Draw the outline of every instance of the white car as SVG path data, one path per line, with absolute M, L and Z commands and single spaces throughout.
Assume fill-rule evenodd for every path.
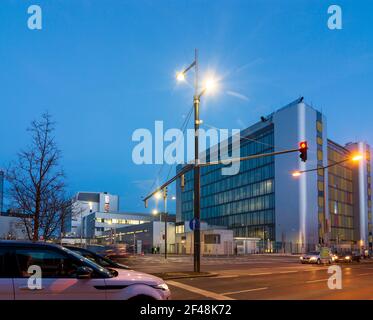
M 325 259 L 325 257 L 323 258 L 319 250 L 314 252 L 311 252 L 304 254 L 300 257 L 300 262 L 303 264 L 318 264 L 318 265 L 326 263 L 330 264 L 333 262 L 333 258 L 331 254 L 329 253 Z
M 12 241 L 0 241 L 0 300 L 126 300 L 130 299 L 149 300 L 163 300 L 170 299 L 170 291 L 166 283 L 160 278 L 133 270 L 107 269 L 80 255 L 58 245 L 39 243 Z

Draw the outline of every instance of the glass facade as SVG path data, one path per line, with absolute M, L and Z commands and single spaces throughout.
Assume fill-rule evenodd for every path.
M 331 228 L 331 242 L 337 245 L 348 244 L 352 244 L 356 241 L 354 231 L 354 207 L 353 184 L 353 169 L 350 162 L 346 162 L 341 164 L 333 166 L 328 169 L 329 193 L 329 208 Z M 329 141 L 328 146 L 328 160 L 329 166 L 352 156 L 350 152 L 344 148 Z
M 201 168 L 201 220 L 211 225 L 221 225 L 233 230 L 235 237 L 256 237 L 270 241 L 275 241 L 275 219 L 274 156 L 268 156 L 241 162 L 239 174 L 222 176 L 221 165 L 210 166 Z M 241 137 L 240 150 L 240 157 L 244 156 L 274 152 L 274 132 L 272 124 L 248 136 Z M 189 171 L 185 176 L 185 187 L 181 195 L 181 214 L 183 222 L 193 218 L 193 171 Z
M 317 112 L 316 130 L 317 138 L 316 136 L 317 146 L 317 169 L 318 167 L 317 176 L 318 200 L 318 221 L 319 239 L 319 243 L 323 243 L 326 242 L 325 235 L 328 231 L 329 227 L 327 222 L 325 208 L 325 199 L 326 195 L 325 184 L 325 172 L 322 168 L 324 167 L 323 157 L 324 159 L 323 148 L 323 123 L 322 114 L 319 112 Z
M 371 156 L 370 147 L 368 147 L 366 151 L 365 160 L 366 158 L 367 168 L 367 184 L 368 204 L 368 238 L 369 246 L 372 250 L 373 246 L 373 226 L 372 221 L 373 223 L 372 212 L 372 186 L 371 181 L 372 177 L 371 166 Z

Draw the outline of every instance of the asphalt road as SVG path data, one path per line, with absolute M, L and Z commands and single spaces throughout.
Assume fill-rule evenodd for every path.
M 340 264 L 342 275 L 342 289 L 329 290 L 328 279 L 333 275 L 328 273 L 328 266 L 306 265 L 299 264 L 299 257 L 285 256 L 252 255 L 254 256 L 223 258 L 202 258 L 202 271 L 210 271 L 219 274 L 214 277 L 193 278 L 169 280 L 167 282 L 171 289 L 173 299 L 180 300 L 189 300 L 212 299 L 217 300 L 240 299 L 244 300 L 265 299 L 349 299 L 373 299 L 373 260 L 365 260 L 360 263 Z M 132 260 L 129 264 L 136 270 L 151 273 L 171 271 L 188 271 L 193 269 L 192 257 L 171 257 L 166 261 L 160 256 L 147 256 Z

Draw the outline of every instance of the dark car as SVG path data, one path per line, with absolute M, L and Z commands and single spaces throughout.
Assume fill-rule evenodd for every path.
M 334 260 L 336 262 L 342 263 L 343 262 L 350 263 L 356 261 L 356 262 L 360 262 L 360 254 L 357 254 L 353 252 L 342 252 L 336 254 Z
M 90 250 L 84 248 L 73 246 L 63 246 L 65 247 L 72 251 L 76 252 L 80 254 L 84 257 L 89 259 L 102 266 L 106 268 L 125 269 L 130 269 L 128 266 L 118 263 L 106 257 L 104 257 Z

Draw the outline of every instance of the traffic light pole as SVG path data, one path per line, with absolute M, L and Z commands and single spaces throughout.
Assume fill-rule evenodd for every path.
M 167 226 L 168 228 L 167 222 L 168 218 L 167 207 L 167 188 L 165 188 L 163 193 L 164 201 L 164 211 L 165 229 L 165 247 L 164 256 L 166 260 L 167 258 Z

